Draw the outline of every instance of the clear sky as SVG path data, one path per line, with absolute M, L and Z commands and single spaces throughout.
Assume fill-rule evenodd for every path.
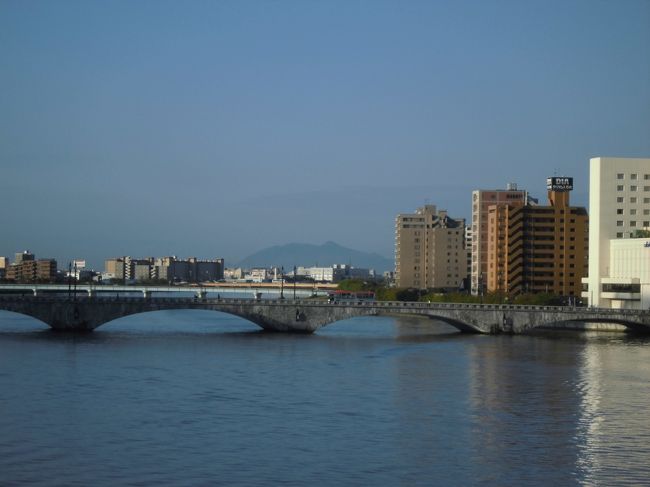
M 588 159 L 595 156 L 650 157 L 650 0 L 301 1 L 0 1 L 0 256 L 29 248 L 40 257 L 54 257 L 62 262 L 82 257 L 99 267 L 104 259 L 116 255 L 226 257 L 226 265 L 264 247 L 292 242 L 322 243 L 329 239 L 353 248 L 393 255 L 395 214 L 410 211 L 427 202 L 448 210 L 451 216 L 469 218 L 472 189 L 502 188 L 510 181 L 545 199 L 545 178 L 555 174 L 575 177 L 574 203 L 587 205 Z

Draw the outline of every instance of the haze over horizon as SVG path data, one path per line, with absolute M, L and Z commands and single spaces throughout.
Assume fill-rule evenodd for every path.
M 392 256 L 394 243 L 394 217 L 428 202 L 448 210 L 451 216 L 469 219 L 472 189 L 501 188 L 513 181 L 544 202 L 546 176 L 574 176 L 573 204 L 587 206 L 589 158 L 599 156 L 650 157 L 650 1 L 630 0 L 401 2 L 393 1 L 324 2 L 0 1 L 0 256 L 9 256 L 28 248 L 39 257 L 55 257 L 61 265 L 73 258 L 85 258 L 97 268 L 109 256 L 177 255 L 238 261 L 262 248 L 294 242 L 320 244 L 330 240 L 350 248 Z

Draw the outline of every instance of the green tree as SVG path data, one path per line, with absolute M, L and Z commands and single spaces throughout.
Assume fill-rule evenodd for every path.
M 364 291 L 371 291 L 376 289 L 376 284 L 365 281 L 361 279 L 345 279 L 338 284 L 338 289 L 341 290 L 353 292 Z

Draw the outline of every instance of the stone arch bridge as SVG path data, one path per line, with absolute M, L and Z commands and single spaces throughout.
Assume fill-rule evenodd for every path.
M 6 295 L 0 297 L 0 309 L 34 317 L 56 330 L 79 331 L 90 331 L 113 320 L 130 315 L 147 312 L 176 309 L 195 309 L 219 311 L 244 318 L 269 331 L 311 333 L 333 322 L 359 316 L 393 315 L 397 314 L 420 315 L 448 323 L 463 332 L 488 334 L 503 333 L 521 333 L 531 329 L 566 322 L 614 323 L 622 325 L 631 330 L 650 333 L 650 312 L 645 310 L 621 310 L 566 307 L 404 302 L 347 301 L 331 302 L 316 299 L 280 300 L 182 298 L 86 297 L 66 298 L 54 296 L 28 296 Z

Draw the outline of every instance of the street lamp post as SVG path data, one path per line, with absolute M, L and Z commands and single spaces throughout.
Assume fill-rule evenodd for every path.
M 294 264 L 293 279 L 293 298 L 295 301 L 296 297 L 296 289 L 297 271 L 296 267 Z
M 71 300 L 71 296 L 72 290 L 71 288 L 72 284 L 71 280 L 72 270 L 72 263 L 70 260 L 69 264 L 68 281 L 68 300 Z
M 284 299 L 283 291 L 284 277 L 284 269 L 282 265 L 281 268 L 281 293 L 280 298 L 281 300 Z

